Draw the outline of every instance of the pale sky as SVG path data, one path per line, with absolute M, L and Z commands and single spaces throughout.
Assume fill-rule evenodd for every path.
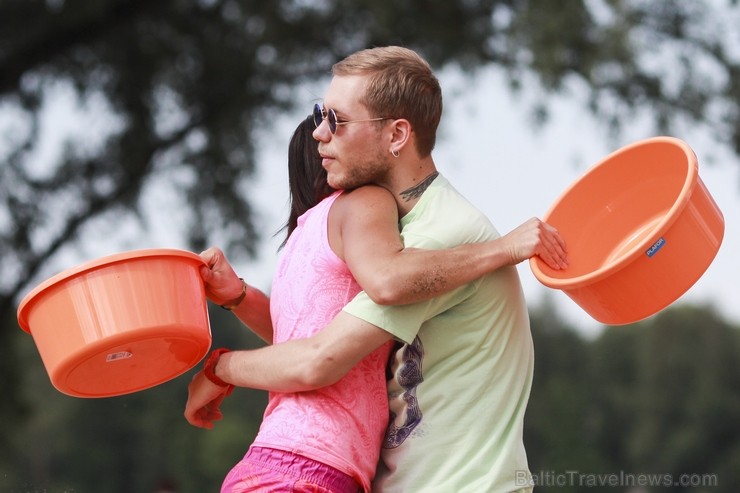
M 517 98 L 507 91 L 503 78 L 494 68 L 488 68 L 473 80 L 454 71 L 441 72 L 440 79 L 444 93 L 445 107 L 434 157 L 438 168 L 465 196 L 488 216 L 502 235 L 533 216 L 542 217 L 560 194 L 590 167 L 621 146 L 654 136 L 645 124 L 633 123 L 618 142 L 609 142 L 606 133 L 576 99 L 549 97 L 553 119 L 543 128 L 535 131 L 530 118 L 532 92 L 526 92 Z M 699 158 L 699 174 L 724 214 L 726 226 L 725 238 L 716 259 L 697 283 L 677 301 L 715 304 L 726 319 L 740 324 L 740 305 L 735 277 L 740 271 L 740 234 L 737 226 L 740 215 L 740 160 L 726 149 L 719 148 L 702 132 L 693 130 L 672 135 L 682 139 L 693 148 Z M 257 145 L 261 155 L 258 174 L 244 187 L 258 214 L 257 222 L 263 236 L 258 260 L 235 264 L 240 276 L 268 293 L 277 257 L 276 250 L 283 237 L 272 238 L 287 218 L 287 147 L 292 130 L 322 96 L 327 82 L 296 90 L 296 101 L 304 109 L 292 115 L 272 115 L 276 125 L 271 129 L 266 128 Z M 59 271 L 104 255 L 140 248 L 183 248 L 184 242 L 172 233 L 170 225 L 179 221 L 188 208 L 172 209 L 173 182 L 170 176 L 165 175 L 148 182 L 144 200 L 152 230 L 146 237 L 135 224 L 104 218 L 86 227 L 81 234 L 81 242 L 62 251 L 43 275 L 47 277 Z M 47 136 L 37 154 L 36 161 L 42 167 L 59 151 L 60 133 L 77 133 L 85 136 L 87 144 L 94 145 L 89 129 L 115 126 L 115 122 L 105 121 L 92 110 L 89 115 L 70 118 L 75 103 L 61 88 L 59 97 L 49 103 L 42 130 Z M 544 287 L 538 282 L 525 261 L 518 268 L 529 304 L 534 306 L 549 294 L 561 315 L 586 334 L 596 334 L 602 327 L 562 292 Z
M 453 73 L 443 73 L 440 78 L 445 94 L 445 108 L 437 146 L 433 155 L 438 168 L 465 195 L 489 217 L 502 235 L 533 216 L 542 217 L 562 192 L 588 169 L 620 147 L 655 135 L 644 125 L 634 124 L 617 142 L 609 143 L 606 132 L 576 101 L 553 97 L 552 121 L 540 130 L 533 130 L 529 115 L 531 96 L 514 97 L 506 90 L 503 78 L 492 69 L 486 71 L 474 82 Z M 719 308 L 722 315 L 734 322 L 740 322 L 740 305 L 734 276 L 740 273 L 740 237 L 736 226 L 740 215 L 740 161 L 727 150 L 720 150 L 699 131 L 674 136 L 686 141 L 695 151 L 699 160 L 699 174 L 724 214 L 726 226 L 725 238 L 716 258 L 702 277 L 678 302 L 712 303 Z M 298 99 L 304 99 L 305 112 L 283 119 L 284 135 L 265 136 L 261 147 L 264 154 L 258 181 L 251 185 L 249 192 L 257 201 L 267 239 L 287 218 L 287 142 L 294 127 L 321 94 L 321 88 L 298 93 Z M 597 333 L 601 326 L 562 292 L 545 287 L 538 282 L 525 261 L 518 268 L 527 300 L 535 306 L 547 293 L 551 296 L 560 314 L 587 334 Z M 264 242 L 260 260 L 244 265 L 243 275 L 264 290 L 269 288 L 280 238 Z

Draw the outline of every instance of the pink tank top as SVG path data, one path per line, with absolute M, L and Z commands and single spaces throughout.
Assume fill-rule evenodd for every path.
M 271 393 L 263 421 L 254 445 L 292 452 L 324 463 L 354 477 L 365 490 L 369 491 L 388 417 L 385 370 L 391 342 L 370 354 L 336 384 L 313 391 L 298 393 Z M 330 208 L 341 192 L 336 192 L 300 217 L 295 229 L 281 253 L 272 286 L 270 307 L 274 330 L 274 343 L 311 336 L 321 330 L 361 290 L 344 262 L 333 253 L 328 241 L 328 216 Z

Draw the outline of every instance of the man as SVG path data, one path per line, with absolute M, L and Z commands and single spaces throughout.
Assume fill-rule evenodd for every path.
M 481 268 L 491 273 L 431 300 L 400 306 L 381 306 L 362 292 L 318 335 L 253 351 L 225 352 L 212 369 L 217 378 L 228 384 L 286 392 L 309 390 L 335 383 L 363 357 L 393 338 L 400 343 L 391 357 L 391 378 L 388 383 L 391 417 L 373 490 L 383 492 L 470 492 L 530 490 L 516 481 L 528 467 L 522 439 L 523 419 L 532 379 L 533 351 L 527 311 L 514 264 L 537 254 L 556 269 L 568 266 L 563 243 L 552 227 L 532 219 L 504 237 L 439 174 L 431 155 L 442 110 L 441 89 L 428 64 L 414 52 L 397 46 L 360 51 L 335 65 L 323 108 L 317 108 L 315 135 L 331 187 L 348 190 L 367 184 L 381 185 L 394 195 L 401 218 L 402 235 L 406 248 L 439 249 L 484 242 L 485 246 L 461 258 L 461 268 Z M 262 315 L 266 297 L 252 288 L 243 287 L 218 250 L 205 253 L 210 270 L 203 275 L 216 302 L 234 300 L 241 290 L 247 297 L 234 310 L 247 325 L 269 327 L 269 316 Z M 394 273 L 378 257 L 377 248 L 357 242 L 343 252 L 355 278 L 366 291 Z M 193 384 L 186 414 L 192 422 L 199 411 L 203 421 L 218 415 L 208 401 L 218 402 L 220 389 L 202 377 Z M 356 122 L 372 122 L 366 125 L 349 125 Z

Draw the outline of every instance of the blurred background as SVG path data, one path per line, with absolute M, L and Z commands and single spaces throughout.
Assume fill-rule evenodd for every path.
M 445 93 L 445 109 L 435 156 L 438 168 L 505 233 L 534 214 L 541 216 L 561 192 L 586 169 L 620 146 L 655 135 L 672 135 L 686 140 L 699 156 L 700 174 L 724 213 L 727 229 L 724 244 L 704 277 L 676 303 L 650 319 L 629 326 L 605 327 L 592 320 L 564 295 L 538 285 L 526 263 L 518 266 L 531 311 L 536 357 L 535 379 L 524 435 L 538 491 L 679 491 L 740 492 L 740 305 L 737 294 L 740 201 L 740 8 L 735 0 L 563 0 L 411 0 L 403 2 L 354 0 L 159 0 L 0 0 L 0 423 L 0 492 L 196 493 L 217 491 L 226 472 L 244 454 L 258 427 L 266 401 L 264 392 L 239 389 L 223 404 L 224 418 L 211 432 L 193 428 L 182 417 L 191 372 L 159 386 L 132 395 L 100 399 L 71 398 L 53 389 L 31 338 L 17 327 L 17 303 L 37 284 L 60 271 L 96 257 L 137 248 L 181 248 L 197 252 L 210 245 L 220 245 L 246 280 L 268 292 L 287 211 L 287 143 L 294 127 L 323 96 L 332 64 L 351 52 L 370 46 L 401 44 L 417 50 L 435 66 Z M 260 342 L 218 307 L 210 312 L 215 346 L 257 347 Z

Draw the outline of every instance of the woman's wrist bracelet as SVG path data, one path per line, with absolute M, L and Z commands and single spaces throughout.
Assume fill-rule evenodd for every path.
M 216 375 L 215 370 L 217 364 L 222 354 L 230 351 L 230 349 L 224 348 L 220 348 L 211 352 L 205 362 L 202 370 L 206 378 L 213 383 L 219 386 L 227 388 L 227 396 L 233 390 L 234 386 L 224 381 Z
M 247 284 L 243 278 L 239 278 L 242 283 L 242 291 L 239 297 L 232 301 L 219 306 L 224 309 L 230 311 L 238 307 L 245 298 L 247 293 Z

